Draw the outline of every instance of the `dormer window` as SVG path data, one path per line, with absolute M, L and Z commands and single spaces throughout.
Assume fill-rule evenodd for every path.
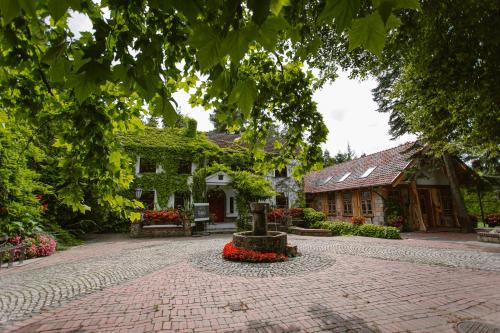
M 139 160 L 139 173 L 156 173 L 156 163 L 153 161 L 146 158 L 142 158 L 142 156 Z
M 218 176 L 218 180 L 222 181 L 223 179 L 224 181 L 224 175 L 223 174 L 219 174 Z
M 375 167 L 371 167 L 364 172 L 359 178 L 365 178 L 369 176 L 376 168 L 376 165 Z
M 348 178 L 351 174 L 351 172 L 348 172 L 342 176 L 338 181 L 339 182 L 341 182 Z
M 278 178 L 284 178 L 288 177 L 287 170 L 287 169 L 285 166 L 283 169 L 279 170 L 275 170 L 275 177 Z
M 330 176 L 328 177 L 323 180 L 319 182 L 319 186 L 322 186 L 327 184 L 333 177 L 334 176 Z

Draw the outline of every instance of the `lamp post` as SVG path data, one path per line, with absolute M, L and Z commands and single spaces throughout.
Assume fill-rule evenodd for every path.
M 136 188 L 135 192 L 135 196 L 138 201 L 141 198 L 143 189 L 141 188 Z

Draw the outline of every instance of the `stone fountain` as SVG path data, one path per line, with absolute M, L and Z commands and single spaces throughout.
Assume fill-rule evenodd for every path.
M 233 244 L 235 247 L 262 252 L 274 252 L 280 254 L 291 256 L 295 256 L 297 252 L 296 247 L 287 245 L 287 235 L 285 232 L 271 231 L 267 231 L 267 212 L 270 204 L 262 203 L 251 203 L 250 205 L 253 223 L 253 230 L 249 231 L 234 233 L 233 236 Z

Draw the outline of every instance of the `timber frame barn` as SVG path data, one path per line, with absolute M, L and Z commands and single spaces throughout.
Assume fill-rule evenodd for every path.
M 365 216 L 367 223 L 386 225 L 389 206 L 398 208 L 399 215 L 403 217 L 406 231 L 452 230 L 461 228 L 451 195 L 449 178 L 441 159 L 424 156 L 425 148 L 418 147 L 418 143 L 411 142 L 399 146 L 328 167 L 321 170 L 307 174 L 304 179 L 304 190 L 306 197 L 306 206 L 323 211 L 329 220 L 348 220 L 353 216 Z M 461 160 L 454 158 L 453 163 L 460 184 L 471 183 L 471 171 Z

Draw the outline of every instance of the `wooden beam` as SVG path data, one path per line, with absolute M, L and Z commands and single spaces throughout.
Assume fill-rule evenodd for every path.
M 421 207 L 415 180 L 412 180 L 410 184 L 410 214 L 416 223 L 414 223 L 418 226 L 420 231 L 427 231 L 427 228 L 424 223 L 421 211 Z

